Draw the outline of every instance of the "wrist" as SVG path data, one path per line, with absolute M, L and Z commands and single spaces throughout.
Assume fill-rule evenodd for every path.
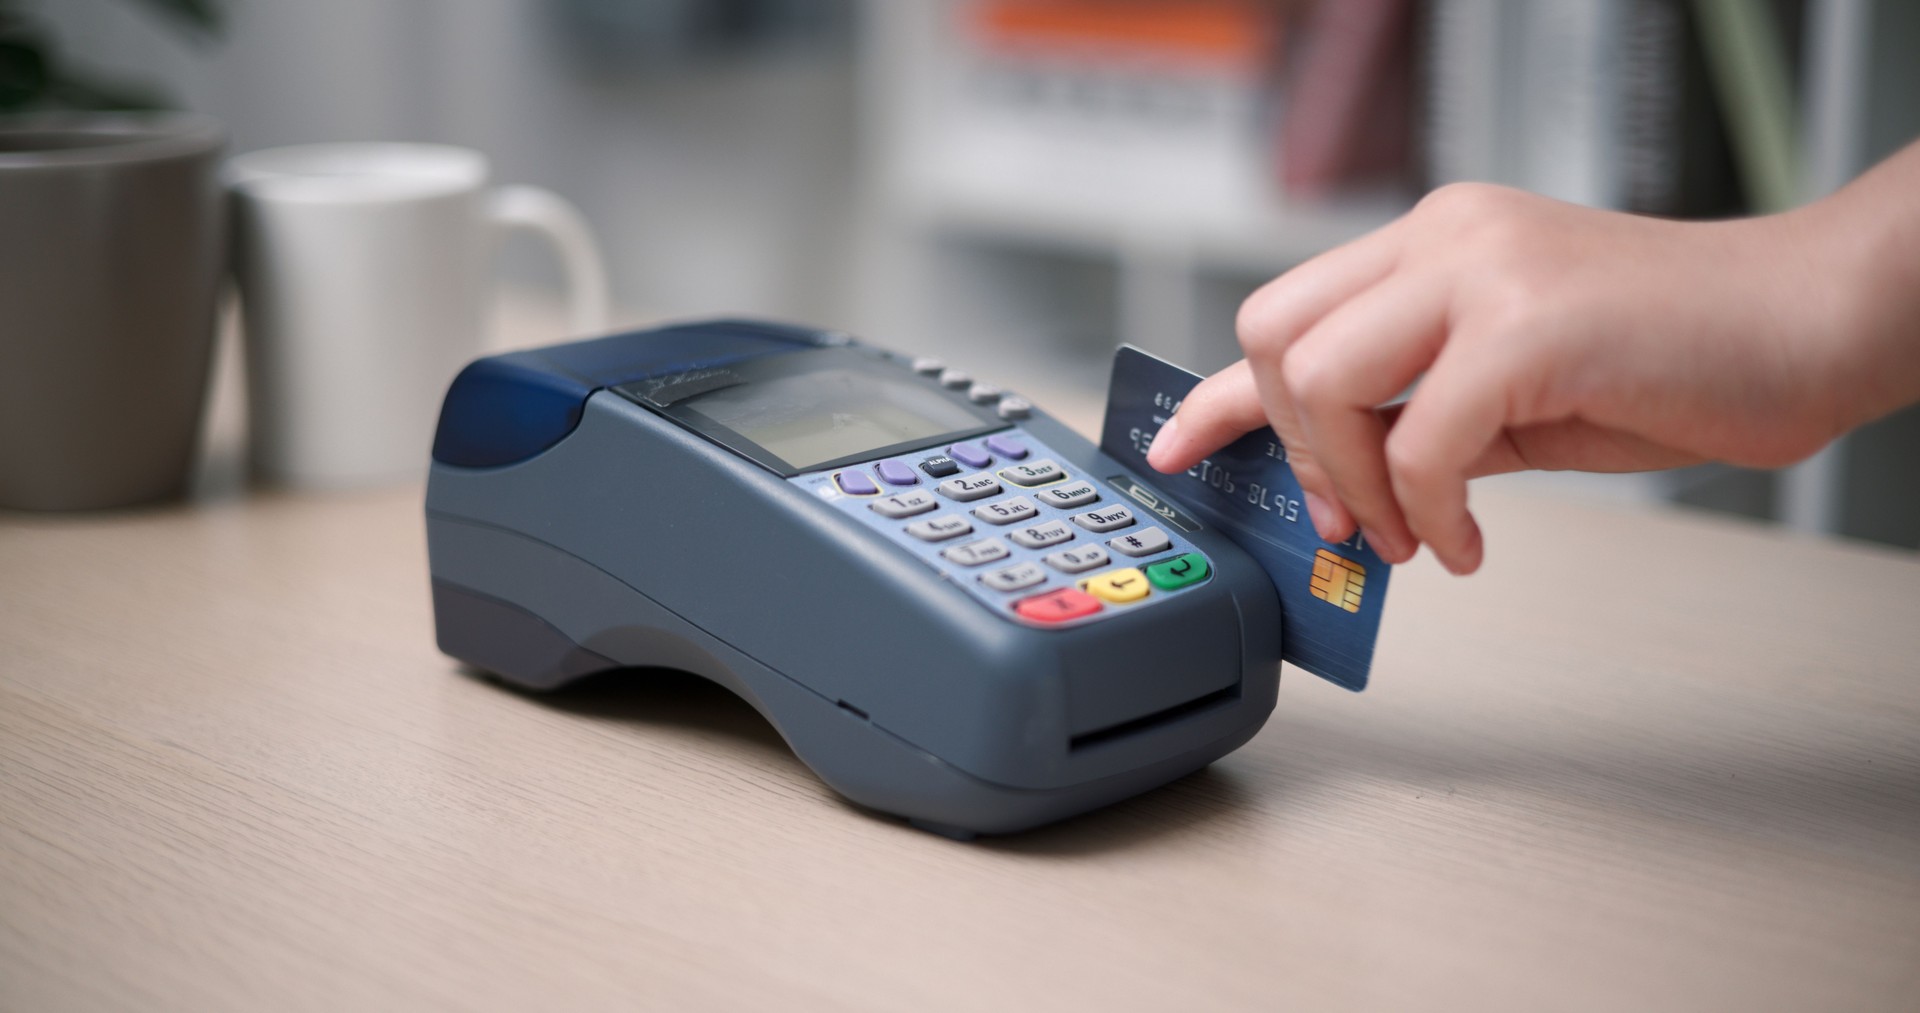
M 1830 378 L 1846 413 L 1839 433 L 1883 416 L 1920 399 L 1920 191 L 1920 175 L 1909 171 L 1906 179 L 1888 178 L 1885 166 L 1832 196 L 1785 215 L 1805 239 L 1808 252 L 1817 259 L 1809 273 L 1823 291 L 1804 303 L 1817 314 L 1809 340 L 1830 352 Z

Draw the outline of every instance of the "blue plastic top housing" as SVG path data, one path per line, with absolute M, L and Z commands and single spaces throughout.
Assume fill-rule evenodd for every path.
M 578 424 L 586 399 L 597 390 L 650 378 L 832 344 L 834 336 L 808 328 L 746 320 L 721 320 L 635 331 L 593 340 L 481 358 L 467 365 L 454 380 L 443 402 L 431 456 L 442 464 L 474 468 L 506 466 L 531 458 L 565 438 Z

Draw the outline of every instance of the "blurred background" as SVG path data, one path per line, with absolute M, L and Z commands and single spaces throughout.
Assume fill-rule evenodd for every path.
M 1118 0 L 405 0 L 6 0 L 0 35 L 29 24 L 58 64 L 92 81 L 219 117 L 232 129 L 232 152 L 316 140 L 425 140 L 472 146 L 492 156 L 497 179 L 553 187 L 585 210 L 605 251 L 621 321 L 746 312 L 844 328 L 905 351 L 930 354 L 1027 393 L 1083 427 L 1097 421 L 1112 347 L 1127 340 L 1205 373 L 1236 358 L 1232 321 L 1238 302 L 1268 277 L 1402 214 L 1427 188 L 1457 179 L 1493 180 L 1596 206 L 1681 217 L 1714 217 L 1784 208 L 1830 191 L 1920 131 L 1920 5 L 1900 0 Z M 1648 476 L 1518 478 L 1561 495 L 1684 503 L 1899 545 L 1920 546 L 1920 416 L 1910 411 L 1859 433 L 1781 475 L 1712 467 Z M 558 273 L 534 248 L 506 250 L 502 326 L 531 334 L 557 315 Z M 183 31 L 155 13 L 171 6 L 210 15 L 217 31 Z

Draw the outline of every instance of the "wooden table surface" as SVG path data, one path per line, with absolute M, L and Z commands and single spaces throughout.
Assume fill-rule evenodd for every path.
M 1272 720 L 1251 744 L 1198 775 L 1113 808 L 1021 836 L 958 844 L 852 808 L 825 790 L 746 704 L 689 678 L 639 672 L 537 699 L 465 676 L 432 645 L 419 489 L 329 496 L 231 494 L 192 506 L 100 516 L 0 516 L 0 1009 L 1113 1009 L 1566 1009 L 1913 1010 L 1920 1007 L 1920 562 L 1911 554 L 1807 539 L 1699 515 L 1590 508 L 1495 487 L 1478 495 L 1491 546 L 1483 573 L 1456 581 L 1424 558 L 1396 574 L 1371 690 L 1358 696 L 1289 670 Z

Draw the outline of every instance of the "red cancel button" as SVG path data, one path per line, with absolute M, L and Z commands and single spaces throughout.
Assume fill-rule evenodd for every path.
M 1024 618 L 1041 622 L 1061 622 L 1093 614 L 1101 610 L 1102 604 L 1091 595 L 1073 588 L 1065 588 L 1020 600 L 1014 607 L 1016 612 Z

